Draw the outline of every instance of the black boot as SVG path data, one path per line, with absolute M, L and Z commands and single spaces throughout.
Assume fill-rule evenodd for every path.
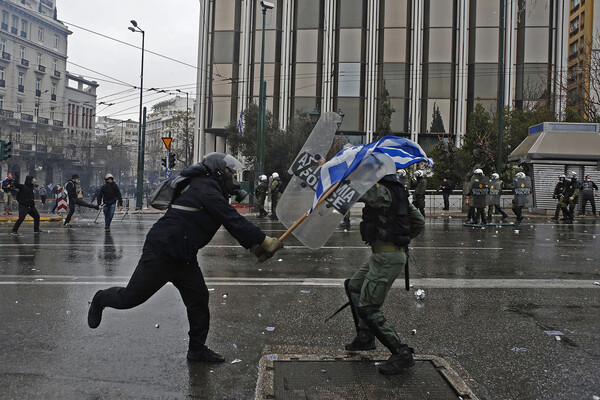
M 99 290 L 94 296 L 90 305 L 88 313 L 88 326 L 93 329 L 97 328 L 101 323 L 103 308 L 99 304 L 99 296 L 102 291 L 103 290 Z
M 406 345 L 405 344 L 401 344 L 395 353 L 394 352 L 386 362 L 379 366 L 379 372 L 385 375 L 393 375 L 401 373 L 405 370 L 415 365 L 413 356 L 414 350 Z
M 215 363 L 223 363 L 225 360 L 223 356 L 213 351 L 206 346 L 204 346 L 199 350 L 195 350 L 189 349 L 187 355 L 187 360 L 192 361 L 204 362 Z
M 352 342 L 345 345 L 345 350 L 350 351 L 367 351 L 376 349 L 375 341 L 375 337 L 370 331 L 366 330 L 359 330 L 356 336 Z

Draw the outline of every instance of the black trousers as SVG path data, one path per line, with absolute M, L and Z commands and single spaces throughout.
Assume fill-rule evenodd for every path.
M 441 196 L 443 196 L 444 208 L 442 209 L 446 210 L 449 210 L 449 194 L 444 194 Z
M 70 198 L 69 203 L 69 211 L 64 222 L 65 225 L 69 223 L 73 214 L 74 214 L 75 210 L 75 204 L 89 208 L 98 209 L 99 207 L 92 204 L 90 204 L 80 199 L 71 200 Z
M 137 266 L 126 287 L 112 287 L 102 291 L 98 298 L 99 306 L 120 309 L 130 309 L 143 303 L 147 300 L 168 282 L 172 282 L 179 291 L 186 308 L 190 328 L 189 333 L 190 340 L 189 345 L 190 350 L 200 350 L 204 346 L 209 330 L 210 317 L 208 301 L 209 295 L 202 273 L 197 262 L 186 264 L 175 260 L 162 257 L 155 253 L 149 244 L 145 244 L 142 255 Z
M 20 226 L 28 214 L 34 219 L 34 231 L 38 231 L 40 223 L 40 217 L 39 213 L 35 207 L 30 207 L 19 203 L 18 212 L 19 210 L 19 216 L 12 229 L 12 232 L 17 232 Z
M 494 211 L 501 214 L 503 218 L 508 216 L 500 206 L 501 205 L 490 205 L 488 209 L 488 218 L 491 222 L 492 218 L 492 216 L 494 209 L 496 210 Z
M 469 212 L 470 215 L 475 224 L 478 224 L 480 220 L 484 224 L 486 223 L 485 212 L 485 207 L 475 207 L 471 206 Z
M 512 206 L 512 210 L 515 215 L 517 219 L 517 222 L 519 222 L 523 219 L 522 212 L 523 206 L 517 206 L 513 204 Z
M 582 205 L 581 214 L 579 215 L 585 215 L 585 211 L 587 202 L 589 202 L 591 203 L 592 211 L 592 215 L 596 216 L 596 206 L 595 202 L 594 197 L 583 197 L 583 201 Z

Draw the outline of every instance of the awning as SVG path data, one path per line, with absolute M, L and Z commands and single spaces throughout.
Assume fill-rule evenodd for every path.
M 600 133 L 596 132 L 577 132 L 543 131 L 527 136 L 508 157 L 508 161 L 516 161 L 520 163 L 527 163 L 536 160 L 553 160 L 576 161 L 592 161 L 596 162 L 600 161 Z

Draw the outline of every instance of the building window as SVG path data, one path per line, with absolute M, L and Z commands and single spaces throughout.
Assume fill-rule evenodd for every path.
M 18 85 L 22 87 L 24 84 L 24 74 L 23 72 L 19 72 L 18 75 Z
M 3 108 L 4 96 L 0 95 L 0 110 L 4 109 Z
M 24 46 L 20 46 L 20 59 L 23 60 L 27 57 L 25 57 L 26 55 L 26 50 Z
M 54 120 L 55 118 L 55 108 L 53 107 L 51 107 L 50 112 L 50 116 L 49 114 L 50 119 Z
M 36 91 L 41 91 L 41 80 L 40 78 L 36 78 Z
M 37 55 L 37 65 L 39 66 L 43 65 L 42 60 L 42 53 L 38 52 Z
M 17 34 L 18 30 L 18 24 L 19 20 L 18 16 L 13 15 L 12 18 L 11 33 L 16 34 Z
M 6 39 L 2 38 L 0 40 L 0 52 L 3 53 L 7 52 L 6 51 Z M 1 57 L 1 54 L 0 55 Z
M 5 80 L 5 69 L 4 67 L 0 67 L 0 80 L 3 81 Z
M 51 95 L 55 96 L 56 94 L 56 83 L 52 83 L 51 90 Z
M 54 47 L 58 49 L 59 45 L 59 36 L 60 35 L 56 34 L 54 36 Z
M 18 100 L 17 103 L 17 107 L 16 111 L 17 113 L 21 113 L 22 111 L 22 104 L 23 104 L 22 100 Z
M 34 110 L 34 114 L 36 117 L 39 116 L 39 103 L 35 103 Z
M 1 26 L 3 30 L 8 30 L 9 17 L 9 13 L 6 11 L 2 11 L 2 24 Z
M 53 72 L 56 72 L 57 70 L 57 59 L 53 59 L 52 66 Z
M 27 37 L 27 33 L 28 23 L 26 20 L 21 20 L 21 36 L 25 38 Z
M 38 30 L 38 40 L 43 42 L 44 38 L 44 29 L 41 27 L 39 27 Z

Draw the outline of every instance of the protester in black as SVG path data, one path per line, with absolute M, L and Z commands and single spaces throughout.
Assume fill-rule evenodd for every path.
M 190 177 L 189 186 L 173 202 L 163 217 L 156 222 L 147 235 L 140 260 L 126 287 L 114 287 L 96 292 L 89 309 L 88 322 L 90 328 L 97 328 L 101 322 L 103 308 L 130 309 L 143 303 L 169 281 L 179 290 L 186 308 L 190 326 L 187 359 L 191 361 L 223 362 L 224 358 L 208 348 L 205 344 L 209 329 L 210 317 L 208 304 L 209 294 L 197 260 L 197 252 L 209 243 L 221 225 L 244 247 L 250 250 L 261 262 L 271 257 L 283 245 L 278 240 L 267 236 L 255 225 L 242 216 L 229 203 L 229 196 L 236 193 L 241 200 L 239 184 L 233 180 L 234 168 L 242 168 L 242 164 L 232 156 L 221 153 L 211 153 L 204 157 L 202 164 L 197 164 L 182 171 L 181 175 Z
M 65 219 L 63 226 L 66 227 L 70 227 L 70 223 L 71 218 L 75 211 L 75 204 L 82 206 L 99 210 L 101 206 L 96 206 L 92 204 L 87 203 L 82 199 L 78 198 L 77 190 L 77 186 L 80 182 L 80 177 L 76 174 L 74 174 L 71 179 L 67 182 L 63 188 L 63 191 L 67 190 L 67 194 L 69 201 L 69 211 Z
M 102 206 L 103 208 L 105 219 L 105 230 L 109 232 L 111 222 L 118 202 L 119 211 L 123 209 L 123 204 L 121 192 L 118 186 L 114 181 L 114 177 L 111 173 L 105 176 L 105 184 L 99 190 L 97 195 L 98 205 Z
M 15 181 L 14 186 L 18 189 L 17 200 L 19 207 L 19 217 L 13 226 L 11 234 L 14 235 L 18 235 L 18 229 L 28 214 L 34 219 L 34 232 L 38 233 L 42 232 L 39 227 L 40 223 L 40 217 L 39 213 L 35 207 L 34 188 L 38 186 L 33 176 L 27 175 L 24 184 L 21 184 Z
M 443 210 L 449 210 L 449 196 L 452 194 L 454 187 L 451 182 L 450 182 L 445 178 L 444 177 L 442 184 L 439 189 L 442 193 L 444 203 L 444 207 Z

